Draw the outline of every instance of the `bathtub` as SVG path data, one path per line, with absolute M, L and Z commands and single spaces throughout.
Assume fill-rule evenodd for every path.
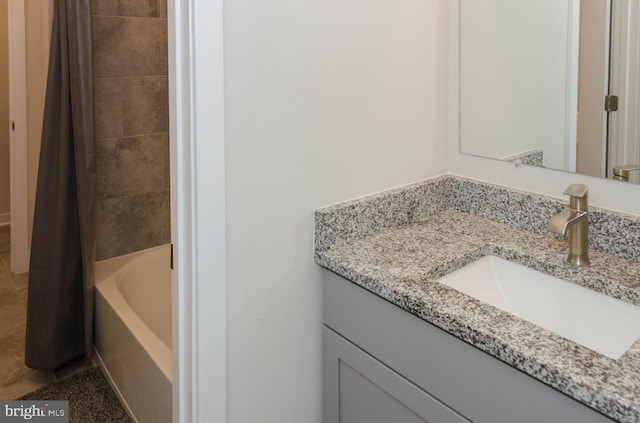
M 94 344 L 96 362 L 116 393 L 132 420 L 143 423 L 150 422 L 171 422 L 172 385 L 170 245 L 166 245 L 96 263 L 95 331 Z

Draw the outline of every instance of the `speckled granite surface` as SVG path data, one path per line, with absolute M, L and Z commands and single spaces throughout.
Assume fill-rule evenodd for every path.
M 576 268 L 565 262 L 569 247 L 566 240 L 547 233 L 545 227 L 547 219 L 566 205 L 554 199 L 450 176 L 443 176 L 391 191 L 388 199 L 383 193 L 316 211 L 316 262 L 421 318 L 620 422 L 640 422 L 640 341 L 635 343 L 620 359 L 614 360 L 440 284 L 435 279 L 487 254 L 508 259 L 640 306 L 640 218 L 595 209 L 591 217 L 594 248 L 590 252 L 591 264 L 590 268 Z M 622 247 L 607 244 L 619 234 L 627 244 Z
M 543 167 L 543 150 L 531 150 L 522 153 L 516 154 L 510 156 L 504 157 L 501 159 L 509 162 L 532 166 Z
M 548 219 L 567 206 L 568 198 L 561 200 L 463 178 L 449 176 L 438 178 L 439 183 L 449 183 L 450 187 L 448 204 L 453 209 L 484 217 L 535 233 L 549 235 L 546 227 Z M 589 213 L 589 242 L 590 248 L 616 255 L 635 262 L 640 262 L 640 217 L 625 214 L 590 206 Z M 420 182 L 430 186 L 436 179 Z M 558 194 L 560 197 L 566 187 L 558 187 Z

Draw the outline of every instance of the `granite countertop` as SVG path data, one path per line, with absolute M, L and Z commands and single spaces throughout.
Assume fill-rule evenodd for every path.
M 390 203 L 383 193 L 370 200 L 353 202 L 316 213 L 316 259 L 317 263 L 438 327 L 587 405 L 620 422 L 640 422 L 640 340 L 636 343 L 617 361 L 439 283 L 436 279 L 485 255 L 492 255 L 510 260 L 636 305 L 640 305 L 640 262 L 625 252 L 591 249 L 590 254 L 591 266 L 578 268 L 567 263 L 568 244 L 566 239 L 526 227 L 497 221 L 451 207 L 459 199 L 460 191 L 454 192 L 460 178 L 445 177 L 389 193 L 395 200 Z M 369 224 L 363 229 L 364 216 L 371 217 L 370 206 L 377 209 L 372 215 L 380 215 L 385 204 L 403 203 L 411 209 L 406 221 L 395 221 L 386 214 L 384 223 Z M 436 207 L 431 207 L 427 213 L 415 200 L 415 195 L 435 197 Z M 636 228 L 640 221 L 628 216 L 613 216 L 622 219 L 613 226 Z M 551 214 L 563 205 L 555 200 L 542 198 L 543 209 L 551 208 Z M 540 198 L 519 192 L 495 188 L 504 195 L 528 196 L 538 203 Z M 362 221 L 354 226 L 348 225 L 349 215 Z M 464 189 L 475 189 L 478 184 L 463 181 Z M 600 224 L 611 225 L 611 219 L 600 217 Z M 334 236 L 341 229 L 336 226 L 348 226 L 343 235 Z M 489 198 L 496 193 L 493 187 L 488 187 Z M 522 208 L 522 197 L 515 202 Z

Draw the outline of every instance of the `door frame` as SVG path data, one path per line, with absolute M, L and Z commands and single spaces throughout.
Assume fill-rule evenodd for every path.
M 11 271 L 15 273 L 22 273 L 28 271 L 29 256 L 28 223 L 28 177 L 27 166 L 28 162 L 27 101 L 26 56 L 26 3 L 22 0 L 8 0 L 9 28 L 9 58 L 10 68 L 9 72 L 10 88 L 10 118 L 13 129 L 10 128 L 10 191 L 11 235 Z
M 29 163 L 29 149 L 39 149 L 40 139 L 29 139 L 28 99 L 27 48 L 27 12 L 29 5 L 23 0 L 8 0 L 9 30 L 9 65 L 10 95 L 10 119 L 15 129 L 10 130 L 10 192 L 11 232 L 11 271 L 15 273 L 23 273 L 28 271 L 30 252 L 30 228 L 31 222 L 29 204 L 30 194 L 35 195 L 29 191 L 29 174 L 30 166 L 37 167 L 37 163 Z M 43 28 L 41 41 L 41 48 L 45 70 L 44 81 L 46 86 L 46 69 L 48 63 L 53 12 L 53 0 L 41 0 L 42 12 L 41 20 L 37 23 L 34 17 L 34 24 L 39 25 Z M 37 124 L 43 123 L 41 117 Z
M 171 237 L 174 244 L 174 269 L 172 273 L 173 349 L 173 422 L 227 422 L 227 390 L 226 263 L 226 228 L 225 224 L 226 202 L 225 155 L 223 0 L 168 0 L 169 57 L 169 78 L 171 197 Z

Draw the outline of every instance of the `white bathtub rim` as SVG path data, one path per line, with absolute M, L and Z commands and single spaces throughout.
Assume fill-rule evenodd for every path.
M 141 256 L 144 256 L 155 251 L 170 248 L 171 243 L 169 243 L 147 249 L 108 259 L 96 262 L 95 273 L 95 278 L 96 284 L 113 276 L 121 271 L 131 267 L 131 263 Z
M 115 278 L 118 273 L 123 272 L 128 268 L 135 265 L 136 258 L 152 251 L 168 247 L 165 245 L 134 253 L 129 256 L 123 256 L 96 263 L 96 288 L 112 309 L 116 311 L 117 317 L 138 340 L 143 348 L 170 383 L 172 383 L 172 351 L 142 320 L 134 311 L 122 295 L 116 284 Z

